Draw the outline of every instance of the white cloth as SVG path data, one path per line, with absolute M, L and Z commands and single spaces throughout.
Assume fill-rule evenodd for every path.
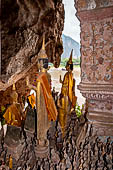
M 0 120 L 0 131 L 2 129 L 2 125 Z
M 4 126 L 3 124 L 4 136 L 5 137 L 7 130 L 7 124 L 5 124 Z

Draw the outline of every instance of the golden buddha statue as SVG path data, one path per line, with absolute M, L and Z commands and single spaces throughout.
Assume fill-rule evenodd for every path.
M 64 78 L 62 82 L 61 77 L 60 75 L 60 83 L 62 83 L 62 85 L 60 97 L 58 100 L 58 104 L 57 102 L 58 108 L 58 119 L 61 127 L 62 133 L 63 138 L 65 136 L 66 128 L 68 127 L 69 119 L 70 121 L 70 116 L 71 110 L 72 112 L 75 108 L 77 96 L 76 98 L 75 93 L 75 78 L 74 80 L 72 71 L 73 69 L 72 54 L 73 50 L 72 49 L 71 54 L 69 60 L 66 65 L 66 69 L 67 71 L 65 75 L 64 74 Z
M 55 106 L 54 101 L 52 97 L 50 85 L 50 77 L 48 72 L 47 74 L 48 64 L 48 60 L 47 55 L 45 51 L 45 37 L 43 37 L 43 41 L 42 48 L 39 53 L 38 56 L 38 66 L 39 72 L 37 78 L 37 85 L 35 86 L 29 83 L 29 79 L 27 76 L 27 85 L 30 89 L 34 89 L 36 93 L 36 101 L 37 119 L 37 133 L 38 145 L 42 147 L 47 145 L 48 141 L 47 140 L 47 130 L 49 129 L 51 120 L 54 121 L 56 120 L 57 116 L 57 111 Z
M 9 170 L 12 170 L 13 166 L 13 160 L 11 155 L 9 155 Z
M 69 100 L 71 104 L 71 109 L 74 109 L 76 104 L 77 97 L 75 95 L 75 79 L 73 77 L 73 72 L 72 74 L 73 69 L 73 65 L 72 58 L 73 49 L 72 49 L 70 57 L 67 63 L 66 64 L 66 69 L 67 71 L 65 75 L 64 74 L 64 78 L 62 82 L 61 77 L 60 75 L 60 83 L 62 83 L 62 86 L 67 86 L 67 93 Z
M 15 89 L 15 84 L 13 84 L 13 91 L 11 95 L 11 97 L 13 101 L 13 102 L 8 108 L 4 114 L 3 117 L 5 118 L 6 124 L 16 126 L 21 127 L 23 119 L 23 111 L 21 106 L 19 102 L 18 104 L 18 95 Z
M 67 86 L 63 85 L 61 91 L 60 97 L 57 102 L 58 110 L 58 120 L 60 124 L 62 133 L 62 136 L 64 139 L 66 127 L 67 126 L 67 122 L 68 114 L 70 110 L 70 102 L 68 98 L 68 90 Z

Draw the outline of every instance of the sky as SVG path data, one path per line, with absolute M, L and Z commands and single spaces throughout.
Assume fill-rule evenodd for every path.
M 65 12 L 65 16 L 64 29 L 63 34 L 67 35 L 68 36 L 69 36 L 75 40 L 80 43 L 80 23 L 76 16 L 75 17 L 76 10 L 74 6 L 74 0 L 63 0 Z

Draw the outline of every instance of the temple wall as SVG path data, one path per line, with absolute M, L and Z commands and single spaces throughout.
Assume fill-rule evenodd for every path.
M 76 158 L 77 164 L 76 169 L 89 169 L 93 170 L 104 169 L 112 169 L 112 162 L 113 156 L 112 158 L 113 140 L 113 54 L 113 48 L 112 44 L 113 40 L 113 35 L 112 31 L 113 25 L 113 0 L 75 0 L 75 7 L 77 10 L 77 16 L 80 20 L 81 32 L 81 76 L 81 81 L 78 87 L 83 95 L 86 99 L 88 107 L 88 111 L 86 116 L 88 120 L 80 134 L 77 140 L 77 153 Z
M 77 10 L 77 17 L 80 19 L 81 33 L 81 82 L 79 88 L 83 96 L 87 99 L 88 103 L 88 112 L 87 116 L 89 123 L 93 124 L 94 128 L 96 129 L 100 128 L 100 132 L 99 130 L 97 134 L 102 135 L 113 135 L 113 79 L 113 55 L 112 57 L 113 49 L 112 45 L 113 39 L 112 31 L 113 23 L 113 1 L 108 0 L 106 1 L 98 0 L 100 1 L 92 0 L 87 0 L 83 1 L 79 0 L 75 2 L 75 6 Z

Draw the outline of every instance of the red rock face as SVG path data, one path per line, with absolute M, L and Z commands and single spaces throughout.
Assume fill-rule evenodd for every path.
M 43 33 L 45 33 L 46 37 L 46 45 L 47 53 L 50 62 L 53 62 L 56 67 L 58 66 L 60 61 L 60 57 L 63 51 L 61 36 L 63 30 L 64 22 L 64 8 L 61 0 L 54 1 L 52 0 L 42 1 L 44 2 L 37 0 L 33 1 L 9 0 L 10 1 L 4 0 L 1 4 L 1 30 L 2 52 L 2 74 L 13 75 L 17 72 L 21 72 L 30 62 L 33 57 L 37 55 L 41 47 Z
M 0 105 L 11 104 L 11 100 L 10 96 L 12 89 L 12 85 L 15 81 L 17 91 L 19 94 L 19 101 L 21 101 L 21 97 L 26 95 L 28 92 L 25 81 L 27 74 L 29 76 L 31 83 L 34 83 L 35 78 L 37 71 L 38 73 L 37 66 L 37 57 L 40 50 L 42 46 L 42 41 L 43 33 L 45 33 L 45 43 L 46 51 L 49 61 L 53 63 L 55 67 L 58 67 L 60 63 L 60 58 L 63 51 L 63 46 L 61 37 L 64 25 L 64 8 L 62 0 L 55 0 L 57 1 L 50 0 L 42 1 L 37 0 L 33 1 L 25 0 L 24 1 L 18 0 L 5 0 L 1 2 L 1 43 L 2 51 L 1 49 L 2 59 L 1 63 L 2 67 L 2 71 L 1 69 L 2 74 L 0 77 Z

